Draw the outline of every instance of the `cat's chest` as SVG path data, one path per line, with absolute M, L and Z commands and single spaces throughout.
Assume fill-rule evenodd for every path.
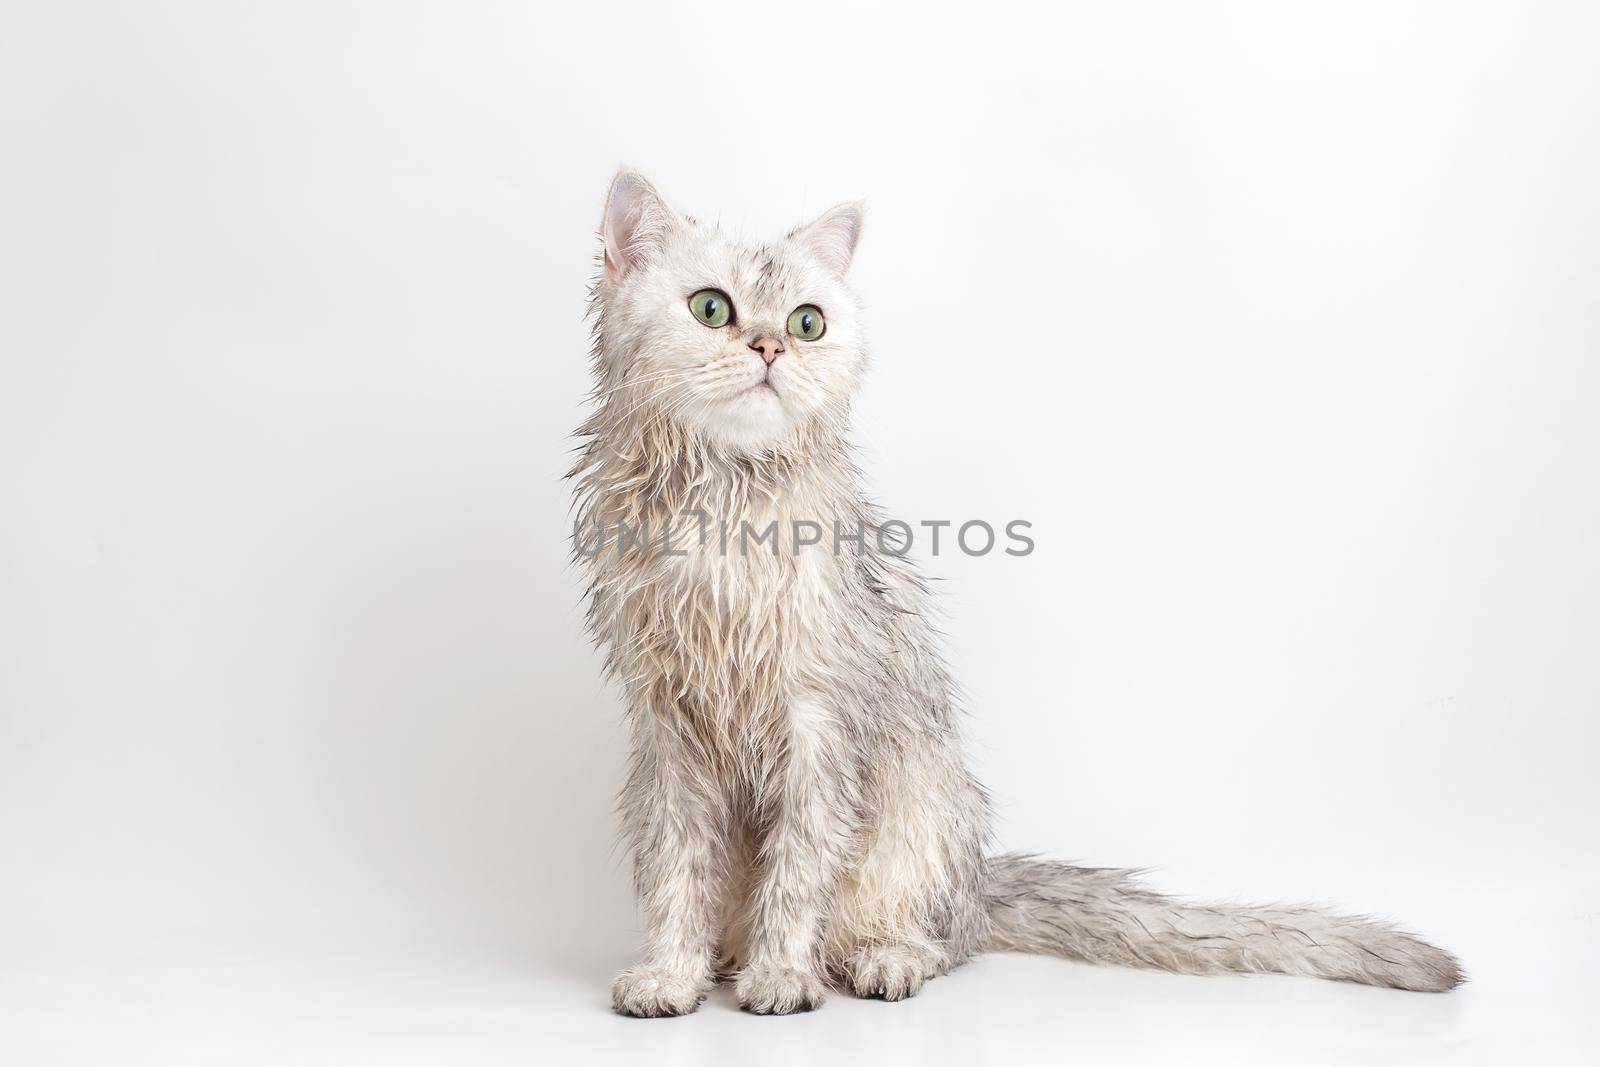
M 662 611 L 691 613 L 727 631 L 763 626 L 791 629 L 825 625 L 841 596 L 842 575 L 836 558 L 821 544 L 808 543 L 803 533 L 798 544 L 792 535 L 770 534 L 759 538 L 748 531 L 711 531 L 704 539 L 692 536 L 666 550 L 658 550 L 639 562 L 640 586 Z
M 739 702 L 771 703 L 825 672 L 833 644 L 840 638 L 843 573 L 830 545 L 803 528 L 797 539 L 792 528 L 767 533 L 771 520 L 692 532 L 679 540 L 658 541 L 652 551 L 625 562 L 629 575 L 618 584 L 617 619 L 620 642 L 647 655 L 653 668 L 669 673 L 681 689 L 723 701 L 742 692 Z

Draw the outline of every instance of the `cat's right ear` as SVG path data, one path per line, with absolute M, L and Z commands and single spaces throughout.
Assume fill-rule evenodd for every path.
M 650 262 L 659 255 L 677 221 L 676 215 L 652 185 L 637 173 L 625 169 L 618 172 L 610 187 L 601 229 L 604 246 L 604 269 L 607 280 L 615 282 Z

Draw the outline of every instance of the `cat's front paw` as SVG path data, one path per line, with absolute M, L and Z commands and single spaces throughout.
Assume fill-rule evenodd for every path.
M 826 993 L 824 985 L 815 975 L 799 969 L 754 965 L 742 970 L 735 979 L 734 988 L 737 999 L 744 1009 L 755 1014 L 788 1014 L 813 1010 L 823 1003 Z
M 845 969 L 850 986 L 858 996 L 896 1001 L 917 995 L 926 979 L 940 973 L 940 961 L 927 952 L 905 944 L 864 945 L 850 957 Z
M 640 966 L 623 972 L 612 983 L 612 1001 L 614 1010 L 623 1015 L 652 1018 L 676 1016 L 693 1012 L 704 999 L 711 985 L 709 976 L 699 976 L 653 967 Z

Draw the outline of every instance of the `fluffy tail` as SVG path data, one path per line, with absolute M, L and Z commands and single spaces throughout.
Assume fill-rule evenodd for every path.
M 1126 870 L 1075 867 L 1012 853 L 990 859 L 986 896 L 993 927 L 987 949 L 1057 955 L 1078 960 L 1193 974 L 1232 972 L 1293 974 L 1437 993 L 1458 985 L 1464 977 L 1456 957 L 1411 935 L 1372 919 L 1340 916 L 1308 907 L 1196 906 L 1143 889 Z

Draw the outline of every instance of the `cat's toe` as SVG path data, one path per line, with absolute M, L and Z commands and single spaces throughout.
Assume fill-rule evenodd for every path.
M 676 1016 L 693 1012 L 703 1000 L 710 987 L 710 978 L 658 968 L 641 966 L 623 972 L 612 982 L 612 1001 L 614 1010 L 623 1015 L 651 1018 Z
M 822 1004 L 826 994 L 824 985 L 815 975 L 800 969 L 752 966 L 742 971 L 735 980 L 735 994 L 740 1004 L 745 1010 L 757 1014 L 788 1014 L 813 1010 Z
M 846 968 L 849 985 L 858 996 L 894 1001 L 901 1000 L 919 993 L 925 979 L 938 973 L 938 964 L 925 953 L 908 945 L 889 944 L 864 946 L 851 957 Z

